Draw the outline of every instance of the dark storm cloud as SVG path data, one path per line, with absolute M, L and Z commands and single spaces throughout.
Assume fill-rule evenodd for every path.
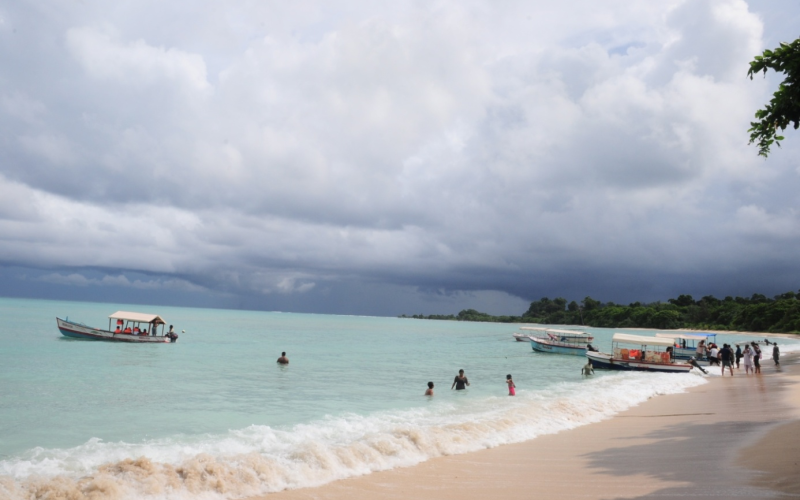
M 385 314 L 454 312 L 467 306 L 508 313 L 520 313 L 527 301 L 545 295 L 623 301 L 655 300 L 679 293 L 779 293 L 799 271 L 791 248 L 800 242 L 797 205 L 790 195 L 799 188 L 796 144 L 789 142 L 767 162 L 757 159 L 745 133 L 753 111 L 767 99 L 775 78 L 746 80 L 747 61 L 763 48 L 765 16 L 739 0 L 608 2 L 524 2 L 378 6 L 368 2 L 228 3 L 222 12 L 213 3 L 29 3 L 0 6 L 0 148 L 0 261 L 6 265 L 10 279 L 35 296 L 47 285 L 94 300 L 110 291 L 135 298 L 179 296 L 184 303 L 305 311 Z

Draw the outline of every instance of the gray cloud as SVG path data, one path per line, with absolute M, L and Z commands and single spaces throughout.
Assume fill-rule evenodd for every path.
M 391 8 L 363 2 L 273 4 L 227 3 L 223 15 L 210 3 L 151 3 L 17 4 L 0 6 L 0 218 L 0 261 L 10 269 L 34 269 L 35 281 L 9 271 L 34 296 L 42 283 L 84 289 L 83 297 L 93 299 L 90 289 L 181 289 L 181 301 L 224 306 L 348 313 L 450 312 L 469 305 L 509 314 L 542 295 L 596 296 L 608 300 L 653 300 L 700 289 L 723 295 L 734 281 L 743 294 L 782 292 L 798 268 L 790 248 L 799 242 L 797 145 L 791 141 L 764 163 L 745 142 L 752 112 L 765 101 L 776 79 L 746 80 L 747 61 L 764 46 L 766 14 L 754 13 L 743 0 L 627 2 L 609 0 L 557 6 L 544 2 L 440 4 L 395 3 Z

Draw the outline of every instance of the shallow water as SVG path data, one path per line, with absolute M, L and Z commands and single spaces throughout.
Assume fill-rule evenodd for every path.
M 658 394 L 674 393 L 705 382 L 700 375 L 600 373 L 586 380 L 579 374 L 585 358 L 533 353 L 528 343 L 512 341 L 515 325 L 104 304 L 0 299 L 0 496 L 12 498 L 137 498 L 227 498 L 320 484 L 343 477 L 417 463 L 438 455 L 460 453 L 529 439 L 603 419 Z M 183 332 L 177 344 L 135 345 L 66 339 L 57 332 L 56 315 L 97 327 L 108 326 L 107 316 L 118 309 L 157 313 Z M 458 368 L 464 368 L 472 384 L 466 392 L 449 391 Z M 601 350 L 609 349 L 612 330 L 591 329 Z M 509 372 L 514 376 L 518 397 L 508 398 L 505 377 Z M 422 397 L 429 379 L 436 385 L 434 398 Z M 281 351 L 288 351 L 289 367 L 274 363 Z

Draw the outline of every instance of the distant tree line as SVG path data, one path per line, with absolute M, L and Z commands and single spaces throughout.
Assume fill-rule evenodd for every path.
M 672 329 L 685 328 L 704 330 L 729 330 L 778 333 L 783 332 L 800 333 L 800 294 L 791 291 L 769 298 L 761 294 L 753 294 L 750 298 L 728 296 L 721 300 L 709 295 L 696 300 L 690 295 L 681 295 L 664 303 L 659 301 L 647 304 L 638 302 L 622 305 L 611 302 L 603 303 L 588 296 L 579 303 L 561 298 L 550 299 L 546 297 L 531 303 L 527 311 L 520 316 L 494 316 L 471 309 L 463 310 L 456 315 L 426 315 L 400 316 L 422 319 L 487 322 L 580 325 L 595 327 Z

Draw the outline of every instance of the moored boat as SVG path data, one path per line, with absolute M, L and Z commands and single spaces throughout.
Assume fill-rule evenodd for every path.
M 90 340 L 101 340 L 140 343 L 175 343 L 178 338 L 171 325 L 169 331 L 165 332 L 165 322 L 159 315 L 122 311 L 118 311 L 109 316 L 109 325 L 108 330 L 99 329 L 65 319 L 56 318 L 59 331 L 66 337 Z M 116 321 L 116 330 L 111 330 L 113 321 Z M 159 325 L 161 330 L 159 335 Z
M 530 341 L 532 335 L 528 333 L 521 333 L 517 332 L 512 335 L 514 339 L 518 341 L 525 342 Z M 532 331 L 539 332 L 543 332 L 547 330 L 547 328 L 541 327 L 520 327 L 520 330 Z
M 698 345 L 702 340 L 706 346 L 712 343 L 716 343 L 716 333 L 695 333 L 691 334 L 677 333 L 656 333 L 655 336 L 659 338 L 666 338 L 674 340 L 673 352 L 674 350 L 673 358 L 686 360 L 694 358 L 699 361 L 706 359 L 705 347 L 702 352 L 698 352 Z
M 583 355 L 587 352 L 587 348 L 593 340 L 593 336 L 583 332 L 572 330 L 546 329 L 543 336 L 530 336 L 531 346 L 534 351 L 552 353 L 578 355 Z
M 672 358 L 671 352 L 674 348 L 672 339 L 659 338 L 619 333 L 615 333 L 612 339 L 613 354 L 598 352 L 586 352 L 586 356 L 594 368 L 630 371 L 647 371 L 669 373 L 689 373 L 693 366 L 683 361 L 677 361 Z

